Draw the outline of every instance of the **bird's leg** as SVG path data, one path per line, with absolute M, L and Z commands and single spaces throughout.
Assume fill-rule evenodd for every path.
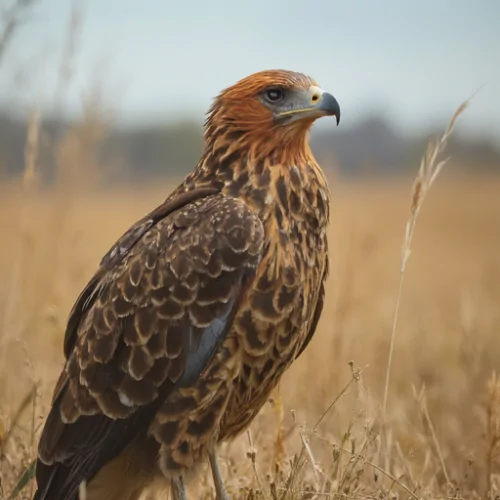
M 224 484 L 222 478 L 218 462 L 218 459 L 215 451 L 211 451 L 209 454 L 209 459 L 216 492 L 216 500 L 230 500 L 225 490 Z
M 171 488 L 173 495 L 173 500 L 187 500 L 184 483 L 182 476 L 181 476 L 171 479 Z

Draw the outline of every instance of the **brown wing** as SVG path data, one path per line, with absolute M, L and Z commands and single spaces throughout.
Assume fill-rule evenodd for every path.
M 211 187 L 204 187 L 182 193 L 176 196 L 170 197 L 161 205 L 137 222 L 122 235 L 101 260 L 100 267 L 94 276 L 81 293 L 70 313 L 64 340 L 64 355 L 68 358 L 74 346 L 77 328 L 82 316 L 90 307 L 99 292 L 103 277 L 110 269 L 119 264 L 137 242 L 150 228 L 173 212 L 190 203 L 208 196 L 217 194 L 218 190 Z
M 137 237 L 130 231 L 109 252 L 100 269 L 78 300 L 69 320 L 65 343 L 67 363 L 55 392 L 53 404 L 40 439 L 36 474 L 38 491 L 34 499 L 75 500 L 81 480 L 90 480 L 102 466 L 121 453 L 134 438 L 144 435 L 158 407 L 176 386 L 196 379 L 204 369 L 227 333 L 241 296 L 252 278 L 261 256 L 263 243 L 262 223 L 240 201 L 217 194 L 194 201 L 161 219 L 147 224 Z

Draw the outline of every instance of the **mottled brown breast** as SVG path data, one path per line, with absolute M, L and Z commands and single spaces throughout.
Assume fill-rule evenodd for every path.
M 248 291 L 235 319 L 233 329 L 239 343 L 239 372 L 234 382 L 232 393 L 221 426 L 220 440 L 232 437 L 242 432 L 251 422 L 267 399 L 283 373 L 300 353 L 313 334 L 319 315 L 317 309 L 323 307 L 318 298 L 324 291 L 323 283 L 328 269 L 328 257 L 326 232 L 329 215 L 329 196 L 326 182 L 319 168 L 313 162 L 302 166 L 269 168 L 260 176 L 251 176 L 244 188 L 239 190 L 240 196 L 245 196 L 252 208 L 258 211 L 265 227 L 266 249 L 252 286 Z M 265 203 L 251 201 L 260 197 L 254 193 L 261 191 L 268 178 L 267 195 Z

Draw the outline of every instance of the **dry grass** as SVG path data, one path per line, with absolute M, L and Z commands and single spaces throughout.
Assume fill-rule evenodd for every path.
M 325 310 L 316 338 L 306 353 L 287 373 L 279 391 L 252 426 L 251 431 L 223 449 L 223 474 L 235 499 L 362 498 L 484 498 L 498 494 L 500 439 L 500 383 L 496 373 L 500 348 L 500 261 L 497 254 L 500 243 L 500 178 L 457 177 L 445 172 L 419 211 L 419 226 L 412 243 L 412 262 L 406 267 L 389 386 L 386 382 L 387 363 L 400 275 L 401 247 L 411 194 L 411 180 L 379 183 L 353 183 L 332 179 L 333 213 L 330 241 L 333 263 Z M 34 456 L 36 439 L 49 403 L 50 393 L 62 364 L 62 336 L 68 311 L 105 251 L 130 224 L 164 198 L 174 185 L 102 192 L 93 181 L 98 168 L 89 152 L 105 130 L 94 113 L 88 113 L 84 122 L 62 136 L 56 154 L 60 181 L 52 191 L 41 190 L 36 183 L 36 144 L 39 138 L 36 113 L 30 123 L 26 153 L 26 176 L 22 183 L 1 186 L 0 198 L 0 369 L 0 497 L 7 496 Z M 195 498 L 211 498 L 213 488 L 206 470 L 191 488 Z M 382 420 L 385 387 L 389 387 L 385 416 Z M 21 494 L 29 499 L 29 486 Z
M 430 148 L 411 189 L 411 179 L 379 183 L 350 183 L 332 178 L 331 276 L 328 285 L 326 307 L 313 343 L 286 375 L 281 386 L 253 424 L 250 432 L 222 449 L 223 473 L 233 499 L 297 500 L 302 499 L 497 498 L 500 493 L 500 379 L 497 373 L 500 348 L 500 256 L 500 177 L 458 177 L 447 171 L 421 204 L 440 167 Z M 30 498 L 29 466 L 36 453 L 36 440 L 48 408 L 51 391 L 63 363 L 62 338 L 68 311 L 105 251 L 128 226 L 162 200 L 175 184 L 105 191 L 97 188 L 100 170 L 92 154 L 107 129 L 93 95 L 82 122 L 69 131 L 57 130 L 51 156 L 59 180 L 51 191 L 39 187 L 38 148 L 46 139 L 35 111 L 28 126 L 25 177 L 18 183 L 0 185 L 0 466 L 0 499 L 10 498 L 20 490 L 19 498 Z M 67 47 L 62 56 L 57 94 L 63 109 L 65 90 L 70 83 L 72 63 L 82 14 L 76 2 L 69 23 Z M 0 38 L 0 60 L 23 11 L 33 1 L 13 1 Z M 206 469 L 190 487 L 193 498 L 213 498 L 213 487 Z M 410 246 L 413 258 L 407 265 Z M 420 220 L 414 235 L 417 214 Z

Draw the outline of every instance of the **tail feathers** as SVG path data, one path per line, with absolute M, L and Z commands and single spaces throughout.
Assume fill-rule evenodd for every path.
M 53 481 L 56 470 L 56 467 L 51 467 L 44 464 L 38 458 L 36 465 L 36 477 L 37 489 L 33 497 L 33 500 L 45 500 L 48 498 L 47 494 Z
M 79 500 L 79 484 L 74 480 L 72 467 L 60 463 L 56 463 L 52 465 L 47 465 L 38 460 L 36 466 L 36 472 L 37 490 L 34 495 L 33 500 Z

